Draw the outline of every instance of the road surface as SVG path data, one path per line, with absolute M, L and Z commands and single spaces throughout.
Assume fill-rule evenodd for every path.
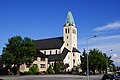
M 87 80 L 87 76 L 75 75 L 26 75 L 24 76 L 0 76 L 0 79 L 7 80 Z M 103 75 L 91 75 L 90 77 L 89 75 L 89 80 L 101 80 L 102 76 Z

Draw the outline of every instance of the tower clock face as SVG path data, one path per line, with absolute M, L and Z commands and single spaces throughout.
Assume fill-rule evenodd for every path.
M 74 29 L 71 31 L 75 34 L 76 34 L 76 30 Z

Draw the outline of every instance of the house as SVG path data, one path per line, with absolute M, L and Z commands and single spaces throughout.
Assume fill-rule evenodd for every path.
M 42 53 L 43 52 L 36 51 L 36 52 L 33 63 L 31 64 L 37 64 L 39 69 L 39 72 L 43 72 L 47 70 L 48 66 L 48 56 Z M 20 67 L 20 71 L 19 69 L 20 72 L 25 72 L 29 71 L 30 66 L 33 66 L 31 65 L 22 64 Z
M 41 72 L 42 71 L 46 71 L 48 67 L 48 63 L 53 67 L 55 62 L 58 61 L 63 61 L 64 64 L 68 64 L 70 66 L 66 69 L 70 71 L 73 67 L 73 66 L 77 66 L 77 65 L 81 64 L 80 56 L 80 52 L 77 48 L 77 28 L 74 21 L 71 11 L 68 11 L 68 12 L 67 16 L 66 21 L 63 27 L 63 35 L 62 37 L 58 37 L 45 39 L 37 40 L 33 40 L 33 41 L 35 45 L 35 47 L 37 51 L 36 59 L 33 63 L 33 64 L 37 64 Z M 27 65 L 23 64 L 24 65 L 20 67 L 20 71 L 26 71 L 24 70 L 28 71 L 29 70 L 29 66 L 27 69 Z

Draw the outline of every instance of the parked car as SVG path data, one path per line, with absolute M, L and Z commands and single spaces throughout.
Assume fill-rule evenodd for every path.
M 119 80 L 117 76 L 114 74 L 104 74 L 102 78 L 102 80 Z

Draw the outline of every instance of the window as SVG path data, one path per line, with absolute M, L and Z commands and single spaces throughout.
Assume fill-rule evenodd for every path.
M 45 68 L 45 64 L 40 64 L 40 68 Z
M 57 51 L 56 49 L 56 53 L 57 55 Z
M 44 54 L 46 54 L 46 51 L 44 51 Z
M 73 64 L 75 64 L 75 60 L 73 60 Z
M 27 68 L 31 66 L 30 65 L 32 64 L 28 63 L 26 65 Z
M 53 62 L 51 66 L 54 67 L 54 63 Z
M 65 33 L 67 33 L 67 29 L 65 29 Z
M 68 35 L 67 38 L 68 40 Z
M 68 47 L 68 42 L 67 45 Z
M 45 61 L 45 58 L 41 58 L 41 61 Z

